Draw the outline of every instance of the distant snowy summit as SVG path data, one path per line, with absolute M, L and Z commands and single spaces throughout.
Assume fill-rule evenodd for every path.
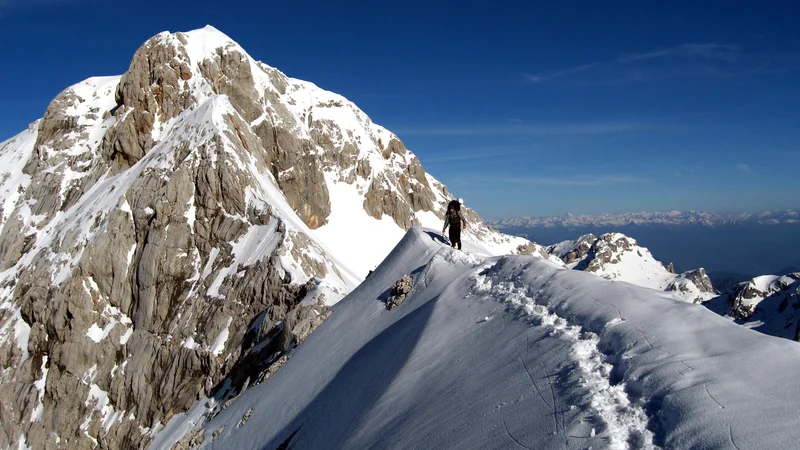
M 647 248 L 640 247 L 636 240 L 620 233 L 608 233 L 597 237 L 590 233 L 573 240 L 564 241 L 546 248 L 547 253 L 561 259 L 568 268 L 593 273 L 607 279 L 621 281 L 662 291 L 672 292 L 684 300 L 699 303 L 717 296 L 711 282 L 703 267 L 675 275 L 672 264 L 666 267 L 654 257 Z
M 619 214 L 579 215 L 568 214 L 564 216 L 544 217 L 518 217 L 495 220 L 487 220 L 487 223 L 499 229 L 517 227 L 534 228 L 601 226 L 648 225 L 662 225 L 685 226 L 691 225 L 711 227 L 735 224 L 755 224 L 764 225 L 787 224 L 800 224 L 800 209 L 790 209 L 786 210 L 770 210 L 754 213 L 718 214 L 701 211 L 644 212 Z
M 706 304 L 708 308 L 744 326 L 766 334 L 785 338 L 800 341 L 800 271 L 783 275 L 762 275 L 740 284 L 730 292 L 714 299 Z

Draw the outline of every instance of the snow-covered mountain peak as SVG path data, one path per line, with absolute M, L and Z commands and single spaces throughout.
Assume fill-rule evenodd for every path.
M 621 233 L 609 233 L 596 237 L 591 233 L 574 240 L 566 241 L 547 247 L 547 252 L 560 258 L 569 268 L 591 272 L 608 279 L 623 281 L 655 289 L 675 292 L 680 297 L 690 301 L 703 301 L 713 297 L 714 293 L 710 280 L 703 268 L 676 275 L 664 267 L 662 263 L 655 259 L 647 248 L 639 246 L 636 240 Z
M 173 34 L 169 33 L 163 33 L 158 36 L 167 39 L 174 37 L 182 41 L 187 50 L 190 52 L 190 56 L 196 56 L 191 60 L 196 64 L 206 57 L 210 56 L 219 49 L 233 48 L 240 51 L 245 51 L 236 42 L 223 32 L 210 25 L 186 32 L 181 32 Z
M 122 76 L 90 78 L 66 89 L 51 102 L 42 120 L 0 146 L 0 323 L 0 404 L 10 405 L 0 433 L 0 447 L 29 445 L 35 447 L 142 446 L 175 414 L 186 410 L 198 396 L 224 390 L 235 392 L 263 375 L 328 316 L 325 310 L 357 286 L 414 224 L 439 229 L 449 193 L 392 132 L 375 124 L 351 101 L 254 60 L 240 46 L 215 29 L 208 27 L 186 33 L 163 33 L 148 40 L 135 52 L 129 69 Z M 486 226 L 474 211 L 464 208 L 469 227 L 464 234 L 465 246 L 478 256 L 524 252 L 548 258 L 542 248 L 522 238 L 506 236 Z M 58 420 L 63 410 L 74 411 L 74 420 Z

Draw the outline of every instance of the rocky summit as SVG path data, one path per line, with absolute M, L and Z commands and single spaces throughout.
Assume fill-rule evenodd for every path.
M 800 341 L 800 279 L 800 273 L 795 272 L 782 275 L 764 275 L 756 277 L 746 282 L 741 283 L 728 293 L 714 299 L 706 304 L 708 308 L 744 326 L 766 334 L 785 338 Z
M 608 233 L 597 237 L 592 234 L 586 234 L 574 240 L 565 241 L 546 247 L 548 254 L 558 257 L 571 269 L 591 272 L 608 279 L 622 281 L 659 290 L 673 292 L 682 299 L 698 303 L 715 297 L 715 292 L 710 279 L 703 268 L 675 274 L 671 263 L 666 269 L 662 263 L 655 259 L 647 248 L 639 246 L 636 240 L 620 233 Z
M 254 60 L 238 45 L 212 26 L 185 33 L 162 33 L 148 40 L 134 55 L 128 71 L 121 76 L 91 78 L 66 89 L 53 100 L 42 118 L 14 138 L 0 144 L 0 392 L 0 447 L 63 448 L 144 448 L 168 421 L 204 397 L 231 398 L 249 385 L 263 381 L 286 360 L 284 352 L 303 341 L 331 312 L 326 308 L 351 291 L 383 259 L 412 225 L 437 229 L 450 194 L 393 133 L 375 124 L 349 100 Z M 472 210 L 464 208 L 469 225 L 464 238 L 479 244 L 486 254 L 523 253 L 548 256 L 541 246 L 491 230 Z

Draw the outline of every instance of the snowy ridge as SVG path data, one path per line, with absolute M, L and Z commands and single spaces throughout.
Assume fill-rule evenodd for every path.
M 433 231 L 413 228 L 367 281 L 334 307 L 333 316 L 291 354 L 288 362 L 264 383 L 251 387 L 208 421 L 171 427 L 178 434 L 160 435 L 153 448 L 168 448 L 189 430 L 200 425 L 201 448 L 347 447 L 352 448 L 394 447 L 567 448 L 792 448 L 800 437 L 800 431 L 793 424 L 800 391 L 791 380 L 800 368 L 800 349 L 795 343 L 756 333 L 725 320 L 702 306 L 679 301 L 666 294 L 565 269 L 540 258 L 514 256 L 485 258 L 444 249 Z M 384 306 L 386 287 L 409 272 L 415 285 L 405 302 L 390 312 Z
M 528 295 L 526 287 L 515 287 L 515 283 L 494 279 L 482 274 L 475 277 L 475 292 L 481 295 L 491 296 L 511 305 L 532 318 L 534 322 L 551 330 L 551 336 L 570 342 L 572 346 L 571 353 L 576 361 L 575 368 L 581 383 L 588 388 L 589 398 L 589 411 L 596 419 L 596 426 L 591 429 L 589 437 L 596 437 L 597 427 L 604 431 L 607 436 L 609 448 L 628 448 L 628 443 L 638 448 L 649 448 L 653 438 L 653 433 L 647 429 L 648 416 L 641 404 L 632 403 L 622 384 L 611 384 L 611 374 L 614 368 L 599 348 L 599 339 L 596 334 L 577 325 L 571 325 L 565 320 L 543 306 L 536 303 L 536 299 Z M 554 424 L 558 430 L 558 420 Z

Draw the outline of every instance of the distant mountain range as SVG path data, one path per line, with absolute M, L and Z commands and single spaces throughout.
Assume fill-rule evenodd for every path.
M 673 225 L 677 226 L 696 225 L 711 227 L 735 224 L 755 224 L 764 225 L 787 224 L 800 224 L 800 209 L 789 209 L 787 210 L 770 210 L 754 213 L 719 214 L 701 211 L 640 212 L 634 213 L 590 215 L 574 215 L 569 213 L 564 216 L 544 217 L 518 217 L 495 220 L 485 221 L 496 228 L 527 227 L 542 227 L 547 228 L 556 227 L 604 226 L 641 225 Z

